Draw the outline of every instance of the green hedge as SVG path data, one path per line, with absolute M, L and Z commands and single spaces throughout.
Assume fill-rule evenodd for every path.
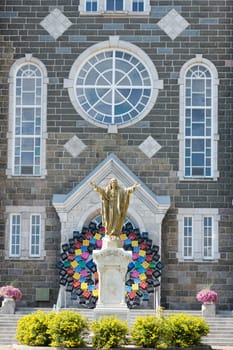
M 51 341 L 50 335 L 48 332 L 48 321 L 49 315 L 39 310 L 37 313 L 29 314 L 24 316 L 20 318 L 17 324 L 16 338 L 20 344 L 35 346 L 48 346 Z
M 87 334 L 89 327 L 87 319 L 83 317 L 75 311 L 69 310 L 64 310 L 57 313 L 54 312 L 49 318 L 48 327 L 48 332 L 51 338 L 51 346 L 63 346 L 68 348 L 77 347 L 81 347 L 85 346 L 84 338 Z
M 200 344 L 201 338 L 202 336 L 206 336 L 209 332 L 209 327 L 204 320 L 204 319 L 185 314 L 169 315 L 169 317 L 166 319 L 167 329 L 167 336 L 170 346 L 182 348 L 196 346 Z
M 166 318 L 162 313 L 137 318 L 132 326 L 131 331 L 126 322 L 123 322 L 113 316 L 107 316 L 100 319 L 89 324 L 87 320 L 78 313 L 72 310 L 61 310 L 63 311 L 45 313 L 41 311 L 21 317 L 17 325 L 16 338 L 20 344 L 35 346 L 60 346 L 68 348 L 81 347 L 85 347 L 85 338 L 88 334 L 90 327 L 92 332 L 92 346 L 101 349 L 106 349 L 115 348 L 130 342 L 138 346 L 146 348 L 167 348 L 171 347 L 182 348 L 193 347 L 201 345 L 201 338 L 209 333 L 209 328 L 204 319 L 181 313 L 171 315 Z
M 138 317 L 135 322 L 132 328 L 132 337 L 135 344 L 143 347 L 164 348 L 174 347 L 179 348 L 186 348 L 201 345 L 201 338 L 209 333 L 209 328 L 204 319 L 181 313 L 172 315 L 166 318 L 163 315 L 155 316 Z
M 143 316 L 136 318 L 135 322 L 132 327 L 132 334 L 133 342 L 138 346 L 144 347 L 147 348 L 154 348 L 160 346 L 162 346 L 164 337 L 165 329 L 165 321 L 163 317 L 160 317 L 148 315 L 149 316 Z
M 93 346 L 99 349 L 107 349 L 119 347 L 120 345 L 127 344 L 127 336 L 129 333 L 129 329 L 126 321 L 124 322 L 113 316 L 107 316 L 99 318 L 97 321 L 92 322 L 91 328 L 93 332 L 92 343 Z
M 61 346 L 69 348 L 85 346 L 84 338 L 89 328 L 87 319 L 76 312 L 71 310 L 63 310 L 56 313 L 56 312 L 45 313 L 41 311 L 24 316 L 18 321 L 16 334 L 16 338 L 20 344 L 35 346 Z

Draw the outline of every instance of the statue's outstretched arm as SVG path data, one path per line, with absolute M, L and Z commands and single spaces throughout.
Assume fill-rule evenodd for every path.
M 94 186 L 95 191 L 98 186 L 95 184 L 97 183 L 91 182 L 90 183 L 90 184 L 93 188 Z
M 136 189 L 137 188 L 141 185 L 137 184 L 134 184 L 134 185 L 130 187 L 127 189 L 128 193 L 133 193 Z
M 93 186 L 94 190 L 98 193 L 103 196 L 105 195 L 105 189 L 100 187 L 95 184 L 97 183 L 91 182 L 90 181 L 90 185 Z

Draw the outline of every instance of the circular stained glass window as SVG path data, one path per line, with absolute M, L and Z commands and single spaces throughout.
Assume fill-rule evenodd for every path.
M 143 118 L 152 108 L 156 100 L 158 88 L 157 71 L 147 55 L 140 49 L 130 43 L 119 42 L 119 48 L 110 48 L 108 43 L 107 49 L 97 50 L 98 44 L 94 46 L 92 50 L 90 48 L 79 57 L 75 62 L 70 73 L 70 78 L 69 91 L 72 103 L 76 109 L 83 117 L 96 125 L 103 127 L 107 127 L 110 125 L 117 125 L 117 127 L 121 127 L 129 125 Z M 89 51 L 93 51 L 92 55 Z M 127 46 L 127 50 L 124 46 Z

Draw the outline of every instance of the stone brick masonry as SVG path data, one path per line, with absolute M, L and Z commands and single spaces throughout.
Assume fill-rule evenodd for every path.
M 171 199 L 171 206 L 164 220 L 162 230 L 162 258 L 166 266 L 163 271 L 161 296 L 163 305 L 170 308 L 200 308 L 194 297 L 198 288 L 211 281 L 220 296 L 219 309 L 230 310 L 233 306 L 233 211 L 232 207 L 233 193 L 233 124 L 232 120 L 233 106 L 233 90 L 232 86 L 233 72 L 232 55 L 233 51 L 232 28 L 233 6 L 230 0 L 176 0 L 151 0 L 151 12 L 149 16 L 141 17 L 117 16 L 80 16 L 78 10 L 79 0 L 8 0 L 0 4 L 0 87 L 1 91 L 0 128 L 0 285 L 17 281 L 17 286 L 22 289 L 24 296 L 21 303 L 26 306 L 52 306 L 56 301 L 59 286 L 56 265 L 60 248 L 60 222 L 51 202 L 54 193 L 66 194 L 92 171 L 109 153 L 113 153 L 157 195 L 169 195 Z M 141 121 L 129 127 L 120 129 L 117 134 L 110 133 L 87 122 L 75 111 L 70 101 L 67 90 L 63 86 L 63 80 L 68 78 L 72 64 L 85 49 L 96 43 L 107 40 L 111 35 L 117 35 L 122 40 L 133 43 L 146 52 L 153 62 L 164 85 L 151 112 Z M 219 74 L 218 125 L 220 138 L 218 153 L 218 170 L 220 175 L 217 181 L 180 181 L 177 175 L 179 168 L 179 145 L 177 137 L 179 130 L 179 90 L 178 79 L 180 70 L 184 63 L 192 58 L 199 53 L 214 64 Z M 11 65 L 18 59 L 24 57 L 28 53 L 41 60 L 48 70 L 47 130 L 48 134 L 46 159 L 47 175 L 44 179 L 14 177 L 10 178 L 6 177 L 7 159 L 8 106 L 8 78 Z M 219 232 L 219 248 L 220 258 L 218 262 L 178 262 L 176 255 L 178 248 L 178 235 L 177 212 L 178 208 L 218 208 L 220 217 Z M 45 240 L 44 244 L 45 256 L 42 260 L 29 260 L 5 259 L 5 242 L 10 232 L 5 232 L 6 215 L 5 207 L 10 205 L 17 206 L 46 206 Z M 71 23 L 63 33 L 50 35 L 40 23 L 55 9 L 59 10 Z M 157 23 L 172 9 L 185 19 L 183 30 L 170 37 Z M 151 135 L 161 147 L 152 157 L 148 157 L 138 147 Z M 86 145 L 80 154 L 73 157 L 64 146 L 75 135 Z M 35 291 L 36 287 L 49 287 L 51 292 L 50 302 L 35 302 Z

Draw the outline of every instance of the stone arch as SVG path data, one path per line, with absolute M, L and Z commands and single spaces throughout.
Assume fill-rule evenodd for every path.
M 100 212 L 100 201 L 99 196 L 93 189 L 90 183 L 92 181 L 103 187 L 106 186 L 111 178 L 117 178 L 120 186 L 130 187 L 135 183 L 141 184 L 131 197 L 130 204 L 127 215 L 136 222 L 140 231 L 145 231 L 149 233 L 154 244 L 161 246 L 161 229 L 163 219 L 170 205 L 170 198 L 167 196 L 157 196 L 122 162 L 113 154 L 111 154 L 79 184 L 69 193 L 65 195 L 53 195 L 53 203 L 61 222 L 61 245 L 69 241 L 74 231 L 82 228 L 85 222 L 95 214 Z M 59 306 L 67 305 L 68 301 L 63 287 L 61 285 L 58 300 Z

